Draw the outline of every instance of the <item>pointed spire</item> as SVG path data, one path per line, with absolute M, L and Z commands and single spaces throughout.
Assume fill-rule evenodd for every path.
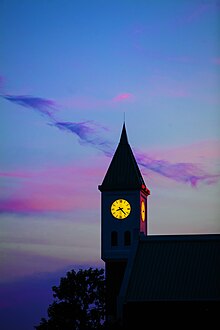
M 126 131 L 125 122 L 124 122 L 121 135 L 120 140 L 120 142 L 118 143 L 124 144 L 128 144 L 127 132 Z
M 125 190 L 133 190 L 142 189 L 145 184 L 139 169 L 131 148 L 128 141 L 125 124 L 124 122 L 123 126 L 120 141 L 111 162 L 107 172 L 103 181 L 99 188 L 100 191 Z

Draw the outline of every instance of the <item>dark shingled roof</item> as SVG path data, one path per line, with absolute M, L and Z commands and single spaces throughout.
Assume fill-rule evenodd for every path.
M 208 234 L 206 235 L 187 235 L 149 236 L 140 240 L 134 258 L 133 264 L 128 265 L 125 275 L 125 282 L 123 292 L 120 293 L 125 297 L 125 302 L 139 301 L 220 301 L 220 235 L 216 234 Z
M 144 187 L 146 188 L 145 184 L 132 151 L 130 145 L 129 146 L 125 125 L 124 123 L 121 135 L 120 141 L 111 162 L 107 172 L 102 183 L 99 187 L 99 191 L 123 190 L 135 190 L 140 189 Z

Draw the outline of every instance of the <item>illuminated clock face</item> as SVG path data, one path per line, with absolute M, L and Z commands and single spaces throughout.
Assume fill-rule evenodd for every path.
M 144 223 L 145 220 L 145 204 L 143 200 L 141 203 L 141 218 Z
M 111 212 L 113 216 L 119 220 L 122 220 L 128 217 L 131 211 L 131 206 L 129 202 L 124 199 L 118 199 L 112 203 L 111 208 Z

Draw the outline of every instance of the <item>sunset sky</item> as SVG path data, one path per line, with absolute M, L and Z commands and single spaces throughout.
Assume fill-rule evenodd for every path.
M 39 322 L 52 298 L 51 286 L 57 284 L 69 269 L 89 266 L 100 267 L 105 266 L 100 258 L 100 193 L 97 186 L 101 184 L 119 140 L 124 119 L 130 143 L 149 191 L 148 230 L 149 235 L 167 234 L 220 233 L 220 75 L 220 46 L 219 42 L 220 0 L 16 0 L 1 0 L 0 5 L 0 105 L 1 112 L 0 129 L 0 241 L 1 245 L 0 266 L 0 328 L 4 330 L 24 330 L 29 330 Z

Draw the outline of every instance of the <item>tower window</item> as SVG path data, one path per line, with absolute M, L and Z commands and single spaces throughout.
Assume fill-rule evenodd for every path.
M 111 234 L 111 246 L 117 246 L 118 244 L 118 233 L 116 231 L 112 231 Z
M 131 245 L 131 235 L 130 231 L 125 231 L 124 234 L 124 245 L 127 246 Z

